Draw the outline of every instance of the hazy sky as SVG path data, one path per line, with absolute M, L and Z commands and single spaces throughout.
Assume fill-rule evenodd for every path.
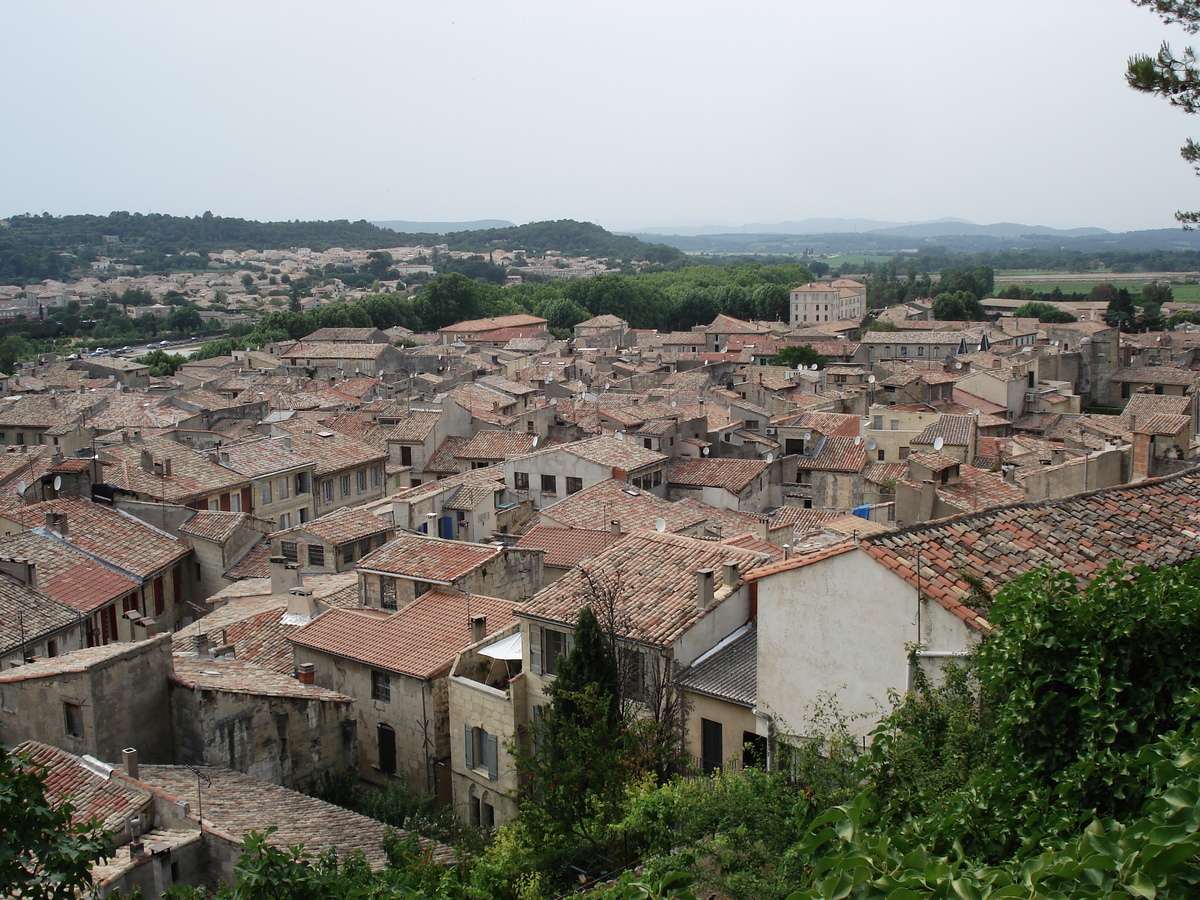
M 0 214 L 132 211 L 194 215 L 205 211 L 254 219 L 591 220 L 615 230 L 657 225 L 768 222 L 835 216 L 910 221 L 956 216 L 976 221 L 1124 230 L 1174 226 L 1173 211 L 1200 207 L 1200 184 L 1177 151 L 1200 122 L 1124 86 L 1123 71 L 1129 54 L 1154 51 L 1165 38 L 1182 47 L 1188 37 L 1125 0 L 780 0 L 776 2 L 478 2 L 192 2 L 169 0 L 147 3 L 0 0 L 0 122 Z

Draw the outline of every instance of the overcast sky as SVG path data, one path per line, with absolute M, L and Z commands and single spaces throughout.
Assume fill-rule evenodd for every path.
M 768 222 L 830 217 L 917 221 L 953 216 L 975 221 L 1126 230 L 1175 226 L 1173 211 L 1200 207 L 1200 183 L 1177 152 L 1189 134 L 1200 138 L 1200 121 L 1124 86 L 1123 71 L 1129 54 L 1154 51 L 1165 38 L 1182 48 L 1188 37 L 1125 0 L 781 0 L 774 2 L 454 2 L 252 2 L 61 3 L 50 0 L 0 0 L 0 122 L 0 214 L 132 211 L 239 216 L 253 219 L 590 220 L 611 228 Z

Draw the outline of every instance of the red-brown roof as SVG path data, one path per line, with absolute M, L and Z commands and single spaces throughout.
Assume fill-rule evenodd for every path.
M 499 548 L 488 545 L 443 539 L 414 534 L 402 534 L 389 543 L 364 557 L 358 563 L 358 570 L 386 574 L 443 585 L 448 585 L 499 556 L 501 552 Z
M 543 562 L 545 566 L 560 568 L 570 568 L 594 556 L 619 539 L 620 535 L 607 529 L 601 530 L 553 527 L 539 524 L 532 527 L 518 542 L 516 546 L 523 549 L 540 549 L 544 551 Z
M 293 644 L 361 662 L 371 667 L 400 673 L 427 680 L 449 669 L 456 655 L 472 643 L 471 617 L 486 616 L 486 629 L 489 635 L 514 623 L 514 602 L 475 594 L 466 595 L 454 590 L 446 592 L 434 589 L 392 614 L 360 609 L 337 609 L 328 611 L 290 636 Z

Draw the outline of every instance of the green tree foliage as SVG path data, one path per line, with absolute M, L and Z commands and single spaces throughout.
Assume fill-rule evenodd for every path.
M 1172 314 L 1169 318 L 1167 322 L 1168 327 L 1173 329 L 1184 324 L 1200 324 L 1200 309 L 1191 309 L 1187 310 L 1180 310 Z
M 0 372 L 11 374 L 15 371 L 17 363 L 21 360 L 30 357 L 33 351 L 29 343 L 19 335 L 10 334 L 0 340 Z
M 90 888 L 92 862 L 112 853 L 112 842 L 97 820 L 73 824 L 73 806 L 49 795 L 45 782 L 45 773 L 28 759 L 0 746 L 0 896 L 38 900 L 72 900 Z
M 534 730 L 535 753 L 524 758 L 522 766 L 531 786 L 531 800 L 526 807 L 526 821 L 539 831 L 568 844 L 582 844 L 589 855 L 611 855 L 612 828 L 621 811 L 629 770 L 625 763 L 628 747 L 626 727 L 620 715 L 620 676 L 615 653 L 589 606 L 580 610 L 572 653 L 558 661 L 558 675 L 548 689 L 552 702 Z
M 968 291 L 958 291 L 951 293 L 939 293 L 934 299 L 932 312 L 935 319 L 945 321 L 964 321 L 981 320 L 986 317 L 982 306 L 975 294 Z
M 789 346 L 784 348 L 771 359 L 771 365 L 793 368 L 800 366 L 810 367 L 814 365 L 823 368 L 828 362 L 827 357 L 821 355 L 810 345 L 806 344 L 799 346 Z
M 1129 59 L 1126 71 L 1126 82 L 1136 90 L 1165 97 L 1171 105 L 1189 114 L 1200 112 L 1200 69 L 1194 49 L 1188 46 L 1178 56 L 1165 41 L 1155 55 L 1137 54 Z M 1167 24 L 1180 24 L 1188 34 L 1194 34 L 1200 27 L 1200 7 L 1192 0 L 1132 0 L 1136 5 L 1153 9 Z M 1181 154 L 1200 175 L 1200 144 L 1189 138 L 1181 150 Z M 1200 222 L 1200 212 L 1177 211 L 1176 217 L 1187 229 Z
M 1013 316 L 1021 318 L 1038 318 L 1041 323 L 1069 323 L 1078 321 L 1078 317 L 1068 311 L 1048 303 L 1036 301 L 1026 303 L 1014 310 Z
M 181 354 L 170 354 L 160 349 L 156 349 L 143 355 L 138 361 L 150 367 L 149 375 L 153 377 L 165 377 L 174 375 L 178 368 L 188 361 L 186 357 Z

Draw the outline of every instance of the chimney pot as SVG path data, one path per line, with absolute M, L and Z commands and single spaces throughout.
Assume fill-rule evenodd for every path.
M 315 667 L 313 663 L 302 663 L 297 668 L 297 678 L 300 683 L 310 685 L 315 684 Z
M 138 756 L 136 748 L 125 748 L 123 751 L 123 766 L 125 774 L 132 778 L 136 779 L 139 777 Z
M 470 620 L 472 642 L 477 642 L 482 640 L 486 637 L 487 617 L 484 615 L 473 615 Z
M 740 577 L 740 569 L 738 561 L 728 561 L 722 564 L 722 582 L 724 586 L 731 588 L 735 587 Z
M 200 658 L 209 658 L 209 645 L 207 633 L 202 632 L 195 635 L 193 639 L 195 654 Z

